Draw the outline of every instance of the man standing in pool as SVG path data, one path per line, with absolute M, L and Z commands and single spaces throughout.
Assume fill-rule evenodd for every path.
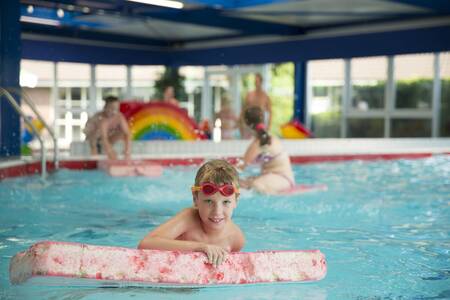
M 246 139 L 252 137 L 251 130 L 246 123 L 244 119 L 244 112 L 248 107 L 257 106 L 261 108 L 263 112 L 263 122 L 266 126 L 267 130 L 270 130 L 272 119 L 272 114 L 271 101 L 267 93 L 263 90 L 262 85 L 263 79 L 261 74 L 257 73 L 255 75 L 255 90 L 249 92 L 245 98 L 245 102 L 244 103 L 240 118 L 240 130 L 241 138 Z
M 231 220 L 232 214 L 237 205 L 239 195 L 238 182 L 238 173 L 232 165 L 223 160 L 213 160 L 205 163 L 198 171 L 195 180 L 195 185 L 191 187 L 193 198 L 193 207 L 184 209 L 176 215 L 149 233 L 139 242 L 138 249 L 145 249 L 171 250 L 204 252 L 207 256 L 208 262 L 215 266 L 220 265 L 226 258 L 228 252 L 240 251 L 244 247 L 245 237 L 239 227 Z
M 128 124 L 125 118 L 119 110 L 119 99 L 114 96 L 109 96 L 104 99 L 105 103 L 103 111 L 97 113 L 88 120 L 85 127 L 84 132 L 86 136 L 86 140 L 89 142 L 91 155 L 96 155 L 105 150 L 108 159 L 117 159 L 117 155 L 112 146 L 115 143 L 120 140 L 123 140 L 124 144 L 124 155 L 125 159 L 130 159 L 131 137 L 129 130 Z

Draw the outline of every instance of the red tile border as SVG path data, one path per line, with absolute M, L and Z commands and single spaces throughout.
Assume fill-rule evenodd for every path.
M 362 154 L 340 155 L 310 156 L 291 156 L 292 163 L 297 164 L 317 163 L 328 162 L 335 162 L 355 160 L 363 160 L 367 161 L 374 160 L 416 159 L 420 159 L 433 156 L 435 154 L 429 153 L 402 153 L 400 154 Z M 41 167 L 40 162 L 34 162 L 30 163 L 26 163 L 15 166 L 0 168 L 0 180 L 7 178 L 38 174 L 41 172 Z M 158 163 L 164 166 L 180 166 L 197 165 L 201 164 L 204 160 L 203 158 L 190 158 L 186 159 L 144 159 L 142 160 Z M 86 169 L 88 170 L 97 169 L 97 161 L 93 160 L 66 160 L 64 161 L 60 161 L 60 167 L 68 169 L 82 170 Z M 50 173 L 54 170 L 54 164 L 51 162 L 47 162 L 47 169 Z M 233 163 L 239 158 L 233 157 L 228 157 L 227 160 Z M 445 155 L 450 155 L 450 153 L 441 153 Z

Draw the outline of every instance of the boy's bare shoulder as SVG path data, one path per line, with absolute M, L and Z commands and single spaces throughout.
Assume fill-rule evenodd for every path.
M 180 211 L 177 215 L 179 217 L 184 219 L 189 222 L 193 222 L 198 220 L 199 217 L 198 214 L 197 210 L 195 208 L 189 207 L 190 208 L 185 208 Z
M 239 251 L 244 247 L 245 241 L 245 236 L 239 226 L 234 223 L 233 224 L 233 231 L 232 238 L 233 242 L 232 243 L 232 251 Z

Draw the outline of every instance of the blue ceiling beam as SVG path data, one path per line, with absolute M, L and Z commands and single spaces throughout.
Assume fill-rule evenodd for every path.
M 171 63 L 170 56 L 167 51 L 156 51 L 108 47 L 104 46 L 70 44 L 62 42 L 54 42 L 35 40 L 30 40 L 24 37 L 22 40 L 22 58 L 27 59 L 60 62 L 73 62 L 91 64 L 137 65 L 167 65 Z
M 81 21 L 77 19 L 77 17 L 83 15 L 82 13 L 73 11 L 64 10 L 64 14 L 61 18 L 57 14 L 57 9 L 44 7 L 34 7 L 32 13 L 28 12 L 26 5 L 21 5 L 21 16 L 24 16 L 48 20 L 56 21 L 65 26 L 82 27 L 88 27 L 92 29 L 100 28 L 105 27 L 102 23 L 96 22 L 91 22 Z
M 76 62 L 96 64 L 126 64 L 149 65 L 170 65 L 174 66 L 191 65 L 221 65 L 275 63 L 291 61 L 304 61 L 318 59 L 332 59 L 371 56 L 380 56 L 404 54 L 450 51 L 450 39 L 444 38 L 450 35 L 450 26 L 437 27 L 362 34 L 281 42 L 194 50 L 184 49 L 173 51 L 154 51 L 80 45 L 22 39 L 23 50 L 22 58 L 41 60 Z
M 450 26 L 439 27 L 372 33 L 324 38 L 320 38 L 272 43 L 192 50 L 179 50 L 172 54 L 171 65 L 221 65 L 276 63 L 291 61 L 298 61 L 360 57 L 369 56 L 380 56 L 404 54 L 450 51 L 450 39 L 444 38 L 450 36 Z

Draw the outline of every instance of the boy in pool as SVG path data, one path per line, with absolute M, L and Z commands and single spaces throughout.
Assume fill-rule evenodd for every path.
M 91 155 L 97 155 L 100 149 L 104 151 L 109 159 L 117 159 L 117 155 L 112 146 L 116 142 L 119 140 L 124 140 L 124 155 L 125 159 L 130 159 L 131 137 L 129 130 L 128 124 L 125 118 L 119 110 L 119 99 L 114 96 L 109 96 L 104 99 L 105 102 L 104 109 L 93 116 L 87 121 L 84 131 L 86 138 L 90 146 Z
M 233 211 L 236 207 L 239 195 L 238 182 L 238 173 L 232 165 L 223 160 L 211 160 L 199 168 L 195 180 L 195 185 L 191 187 L 193 198 L 193 207 L 184 209 L 176 215 L 146 235 L 138 245 L 139 249 L 175 250 L 186 251 L 195 251 L 204 252 L 208 258 L 208 262 L 216 266 L 220 265 L 226 258 L 228 252 L 240 251 L 244 246 L 245 238 L 241 230 L 231 219 Z

